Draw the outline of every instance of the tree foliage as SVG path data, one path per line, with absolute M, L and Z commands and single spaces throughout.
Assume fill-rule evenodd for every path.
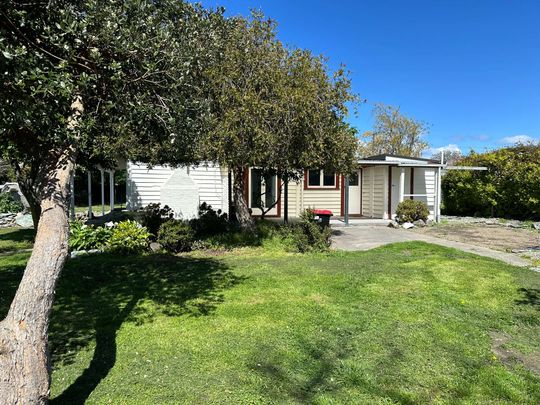
M 356 97 L 352 94 L 347 74 L 343 68 L 330 75 L 325 58 L 312 55 L 308 50 L 289 49 L 276 39 L 276 24 L 255 13 L 251 19 L 235 18 L 230 21 L 230 26 L 223 44 L 222 59 L 208 70 L 212 101 L 213 127 L 205 139 L 201 154 L 205 159 L 215 161 L 233 169 L 235 182 L 235 201 L 239 220 L 249 227 L 249 216 L 243 194 L 244 167 L 257 167 L 265 171 L 290 178 L 299 177 L 305 168 L 320 167 L 346 172 L 352 169 L 356 147 L 355 132 L 343 121 L 348 113 L 347 103 L 356 101 Z
M 443 160 L 445 164 L 454 165 L 458 162 L 463 158 L 463 156 L 462 152 L 458 149 L 444 149 L 438 151 L 431 156 L 431 159 L 436 161 L 439 162 L 441 161 L 441 155 L 443 155 L 444 160 Z
M 2 12 L 0 39 L 0 68 L 3 74 L 0 98 L 0 151 L 14 167 L 24 192 L 39 201 L 40 178 L 51 158 L 75 144 L 78 165 L 87 165 L 97 162 L 110 165 L 119 158 L 126 157 L 152 162 L 180 163 L 195 160 L 196 137 L 202 132 L 209 107 L 205 96 L 202 72 L 211 61 L 215 33 L 222 19 L 220 15 L 183 2 L 170 0 L 152 2 L 144 0 L 112 1 L 94 0 L 74 2 L 56 0 L 51 2 L 24 3 L 8 1 Z M 84 111 L 79 117 L 76 130 L 69 124 L 75 97 Z
M 428 132 L 429 127 L 425 123 L 406 116 L 401 113 L 399 107 L 395 107 L 383 104 L 376 104 L 373 111 L 375 122 L 373 130 L 365 132 L 362 137 L 359 147 L 359 153 L 364 157 L 382 154 L 402 155 L 416 157 L 420 157 L 423 151 L 427 149 L 429 145 L 423 138 Z
M 449 171 L 442 179 L 443 200 L 443 211 L 448 214 L 503 217 L 525 219 L 540 218 L 540 148 L 540 144 L 530 144 L 504 148 L 480 154 L 474 152 L 459 161 L 459 165 L 480 166 L 488 167 L 488 171 Z

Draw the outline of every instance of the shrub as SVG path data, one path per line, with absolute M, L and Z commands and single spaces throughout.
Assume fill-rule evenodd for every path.
M 191 250 L 194 242 L 194 232 L 188 223 L 178 220 L 170 220 L 163 223 L 159 229 L 157 241 L 168 251 L 177 253 Z
M 123 254 L 136 254 L 147 250 L 150 236 L 151 236 L 147 229 L 135 221 L 128 220 L 119 223 L 116 227 L 112 229 L 110 237 L 106 247 L 107 250 L 111 252 Z
M 104 227 L 94 227 L 86 225 L 78 220 L 70 224 L 70 231 L 69 246 L 71 250 L 80 250 L 103 249 L 107 244 L 111 236 L 112 230 Z
M 20 212 L 24 210 L 24 206 L 20 201 L 16 200 L 11 192 L 7 192 L 3 193 L 0 193 L 0 213 L 16 213 Z
M 166 205 L 162 207 L 160 203 L 152 203 L 147 206 L 141 210 L 142 216 L 141 214 L 140 220 L 141 224 L 151 233 L 153 238 L 157 237 L 160 228 L 163 223 L 174 218 L 174 213 L 172 209 Z
M 215 235 L 227 232 L 229 224 L 227 214 L 222 212 L 221 210 L 215 210 L 205 202 L 200 205 L 198 213 L 198 218 L 190 220 L 190 224 L 196 235 L 200 237 Z
M 429 210 L 427 206 L 423 201 L 413 200 L 404 200 L 397 205 L 396 212 L 398 222 L 413 222 L 420 219 L 424 221 L 428 219 L 429 214 Z
M 316 222 L 314 212 L 310 209 L 306 209 L 300 216 L 300 221 L 296 224 L 292 226 L 291 230 L 284 229 L 285 237 L 288 237 L 287 232 L 292 236 L 296 250 L 301 253 L 316 251 L 320 252 L 328 250 L 331 245 L 331 228 L 322 226 Z
M 474 153 L 462 159 L 458 164 L 469 166 L 486 166 L 488 171 L 462 171 L 452 170 L 445 174 L 441 183 L 443 194 L 443 213 L 452 215 L 490 216 L 521 219 L 540 219 L 540 155 L 540 144 L 530 144 L 504 148 L 480 154 Z

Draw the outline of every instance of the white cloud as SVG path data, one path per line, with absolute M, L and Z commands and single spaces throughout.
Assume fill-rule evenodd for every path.
M 533 137 L 526 135 L 517 135 L 513 136 L 509 136 L 501 139 L 499 143 L 508 144 L 514 144 L 523 143 L 521 144 L 531 143 L 536 141 Z
M 457 152 L 461 153 L 461 150 L 458 145 L 454 144 L 448 144 L 448 145 L 440 147 L 432 147 L 424 151 L 423 155 L 427 157 L 430 157 L 440 153 L 440 152 L 444 151 Z

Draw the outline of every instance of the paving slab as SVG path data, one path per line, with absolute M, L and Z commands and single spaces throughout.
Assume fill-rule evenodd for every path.
M 515 266 L 524 267 L 530 267 L 533 263 L 515 254 L 498 251 L 491 249 L 474 245 L 444 239 L 401 229 L 395 229 L 379 226 L 350 226 L 344 227 L 334 228 L 333 247 L 337 249 L 353 251 L 356 250 L 367 250 L 392 243 L 414 241 L 422 241 L 443 246 L 457 249 L 482 256 L 493 258 Z

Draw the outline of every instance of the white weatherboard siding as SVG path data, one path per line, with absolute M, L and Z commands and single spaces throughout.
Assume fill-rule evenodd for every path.
M 174 170 L 167 166 L 155 166 L 151 168 L 144 164 L 137 164 L 132 162 L 128 162 L 127 167 L 128 176 L 127 189 L 127 208 L 134 211 L 151 203 L 162 203 L 161 199 L 162 189 L 173 174 Z M 221 209 L 227 211 L 228 205 L 227 182 L 227 171 L 217 165 L 209 164 L 195 167 L 175 169 L 185 171 L 197 187 L 198 199 L 199 203 L 206 202 L 211 205 L 215 209 Z
M 411 168 L 407 167 L 402 168 L 400 167 L 392 167 L 392 189 L 391 194 L 392 204 L 391 206 L 392 214 L 396 212 L 397 206 L 399 204 L 400 192 L 400 179 L 401 171 L 403 170 L 405 174 L 404 190 L 402 194 L 411 194 L 410 186 L 411 178 Z M 410 197 L 404 197 L 404 199 L 410 199 Z M 420 169 L 414 169 L 417 170 L 422 170 Z
M 436 180 L 437 170 L 430 168 L 414 168 L 414 194 L 429 194 L 429 197 L 414 197 L 415 200 L 419 200 L 425 202 L 428 206 L 430 213 L 430 219 L 434 219 L 435 201 L 434 195 L 436 191 L 435 189 L 436 185 Z
M 316 209 L 324 209 L 331 210 L 334 216 L 341 216 L 341 190 L 333 188 L 329 189 L 303 189 L 303 209 L 309 208 Z
M 388 166 L 376 166 L 374 167 L 367 167 L 363 169 L 362 182 L 362 215 L 367 217 L 376 218 L 387 218 L 388 182 Z
M 160 203 L 161 193 L 161 188 L 171 176 L 173 172 L 171 168 L 163 166 L 155 166 L 150 169 L 145 165 L 127 162 L 127 208 L 130 210 L 135 210 L 145 206 L 151 203 Z
M 200 203 L 205 202 L 211 205 L 213 209 L 217 210 L 220 209 L 224 211 L 228 211 L 228 195 L 227 191 L 228 173 L 226 169 L 220 168 L 218 165 L 212 164 L 189 167 L 189 175 L 199 187 L 199 193 Z

